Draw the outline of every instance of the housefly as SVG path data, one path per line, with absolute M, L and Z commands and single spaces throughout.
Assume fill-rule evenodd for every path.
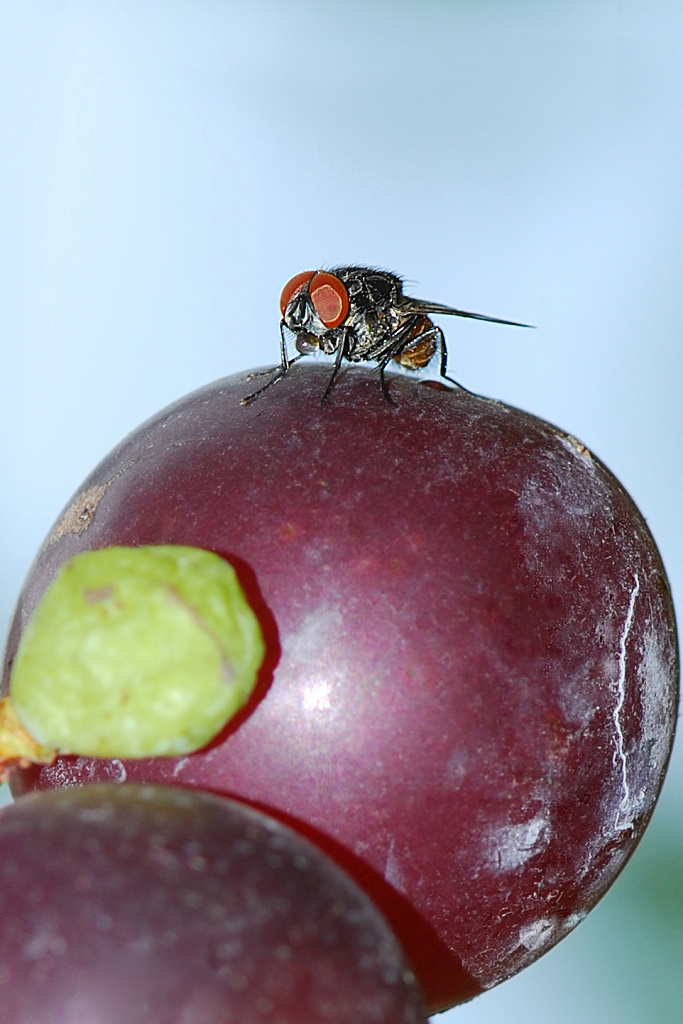
M 344 360 L 351 362 L 374 361 L 378 364 L 380 383 L 385 398 L 391 403 L 384 376 L 385 369 L 392 360 L 410 370 L 421 371 L 437 358 L 441 378 L 459 387 L 447 374 L 447 351 L 443 331 L 430 319 L 430 314 L 451 315 L 522 327 L 528 325 L 456 309 L 449 306 L 404 295 L 402 278 L 386 271 L 358 266 L 348 266 L 326 271 L 305 271 L 295 276 L 285 285 L 280 298 L 280 343 L 281 360 L 268 383 L 241 401 L 247 404 L 285 376 L 293 363 L 303 356 L 318 351 L 335 357 L 333 369 L 322 399 L 327 399 Z M 292 358 L 287 351 L 285 330 L 293 333 L 298 354 Z

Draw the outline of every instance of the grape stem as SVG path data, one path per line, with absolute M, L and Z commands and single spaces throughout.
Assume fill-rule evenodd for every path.
M 8 781 L 10 770 L 16 766 L 25 768 L 33 764 L 50 764 L 55 759 L 57 751 L 36 741 L 25 728 L 18 718 L 10 697 L 0 698 L 0 783 Z

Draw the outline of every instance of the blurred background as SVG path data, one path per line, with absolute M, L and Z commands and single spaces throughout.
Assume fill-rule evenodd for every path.
M 303 269 L 354 262 L 377 265 L 404 274 L 414 295 L 539 326 L 533 333 L 465 320 L 445 321 L 452 374 L 467 387 L 546 417 L 580 438 L 609 465 L 639 504 L 660 547 L 679 606 L 683 595 L 683 345 L 683 4 L 661 0 L 283 0 L 165 0 L 88 2 L 0 0 L 0 544 L 0 615 L 4 629 L 31 559 L 59 511 L 88 472 L 121 437 L 166 404 L 210 380 L 278 359 L 278 296 L 285 281 Z M 679 1024 L 683 1017 L 683 755 L 678 752 L 649 832 L 617 884 L 576 932 L 519 977 L 437 1019 L 442 1024 Z

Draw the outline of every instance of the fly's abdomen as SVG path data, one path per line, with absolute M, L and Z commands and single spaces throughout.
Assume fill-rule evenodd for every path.
M 423 316 L 414 329 L 408 344 L 403 350 L 393 357 L 396 362 L 410 369 L 421 369 L 427 366 L 436 351 L 437 346 L 435 338 L 436 330 L 428 317 Z

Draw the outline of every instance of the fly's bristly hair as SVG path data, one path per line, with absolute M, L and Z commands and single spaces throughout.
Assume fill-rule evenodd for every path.
M 463 387 L 447 375 L 447 352 L 443 331 L 432 321 L 430 314 L 451 315 L 521 327 L 528 325 L 461 310 L 449 306 L 404 295 L 402 278 L 386 270 L 355 265 L 308 272 L 296 276 L 286 285 L 281 298 L 281 361 L 268 383 L 241 401 L 247 404 L 285 376 L 292 364 L 307 354 L 318 351 L 335 357 L 332 373 L 321 400 L 328 397 L 343 362 L 377 362 L 382 395 L 393 405 L 383 373 L 392 360 L 407 370 L 421 371 L 437 358 L 440 378 L 451 386 Z M 298 355 L 291 358 L 287 352 L 286 329 L 293 334 Z

